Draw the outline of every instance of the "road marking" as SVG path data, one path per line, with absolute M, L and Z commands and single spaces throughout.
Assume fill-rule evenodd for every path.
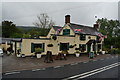
M 35 69 L 31 71 L 34 71 L 45 70 L 45 68 L 40 68 L 42 69 Z
M 68 79 L 73 80 L 78 80 L 78 79 L 87 77 L 98 73 L 112 68 L 120 65 L 120 62 L 118 62 L 113 64 L 100 68 L 87 72 L 80 74 L 70 77 L 69 77 L 65 79 L 62 80 L 70 80 Z
M 62 66 L 56 66 L 53 68 L 58 68 Z
M 35 70 L 31 70 L 34 71 L 38 71 L 42 69 L 33 69 Z
M 72 65 L 77 65 L 79 63 L 71 63 L 73 64 L 69 64 Z
M 98 60 L 94 60 L 92 61 L 96 61 Z
M 12 72 L 8 73 L 5 73 L 5 75 L 16 74 L 21 73 L 19 72 Z
M 101 59 L 99 60 L 103 60 L 105 59 Z
M 88 77 L 89 76 L 105 71 L 106 70 L 113 68 L 119 65 L 115 65 L 108 68 L 105 68 L 105 69 L 83 76 L 76 79 L 75 80 L 79 80 L 79 79 Z M 73 80 L 74 80 L 74 79 Z
M 109 57 L 106 58 L 109 59 Z
M 88 61 L 84 62 L 82 63 L 88 63 Z
M 19 70 L 15 70 L 9 71 L 5 71 L 5 73 L 16 72 L 28 70 L 29 69 L 23 69 Z

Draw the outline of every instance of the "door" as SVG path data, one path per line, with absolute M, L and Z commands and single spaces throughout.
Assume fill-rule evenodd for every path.
M 91 44 L 88 44 L 87 47 L 87 52 L 89 53 L 91 49 Z
M 60 51 L 65 50 L 69 50 L 69 43 L 60 43 Z

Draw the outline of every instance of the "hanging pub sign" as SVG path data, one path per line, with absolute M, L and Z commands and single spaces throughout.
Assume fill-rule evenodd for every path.
M 101 34 L 98 34 L 99 38 L 99 41 L 103 40 L 101 39 L 103 38 L 107 38 L 107 35 L 102 36 L 104 35 Z

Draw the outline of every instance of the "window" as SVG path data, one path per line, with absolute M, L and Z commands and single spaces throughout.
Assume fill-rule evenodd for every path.
M 70 35 L 70 29 L 64 29 L 63 31 L 63 35 Z
M 86 35 L 82 34 L 80 34 L 80 40 L 86 40 Z
M 42 48 L 43 50 L 42 52 L 44 52 L 44 48 L 44 43 L 31 43 L 31 53 L 35 52 L 35 48 Z
M 86 51 L 86 44 L 80 44 L 79 47 L 81 51 L 82 52 Z
M 65 50 L 69 50 L 69 43 L 60 43 L 60 51 Z
M 99 40 L 100 37 L 98 36 L 96 36 L 96 40 Z

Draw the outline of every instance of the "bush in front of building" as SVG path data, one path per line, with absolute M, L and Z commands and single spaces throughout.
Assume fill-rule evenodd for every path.
M 39 54 L 44 50 L 42 48 L 35 48 L 35 54 Z
M 120 49 L 118 48 L 113 48 L 110 50 L 111 54 L 120 54 Z

